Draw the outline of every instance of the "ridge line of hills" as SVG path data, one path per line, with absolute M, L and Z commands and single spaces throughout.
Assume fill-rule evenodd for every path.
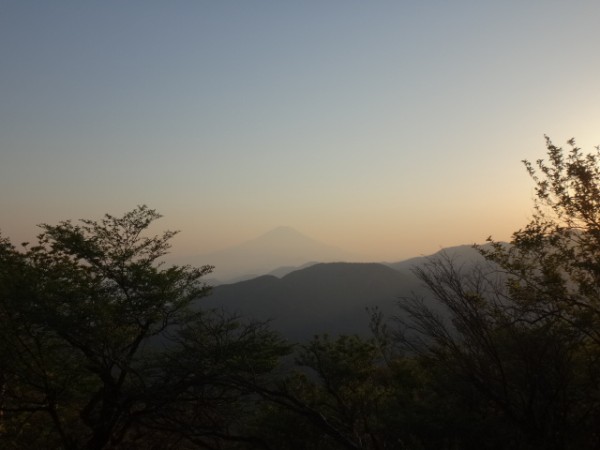
M 214 287 L 212 295 L 202 300 L 203 306 L 211 308 L 221 308 L 251 318 L 271 321 L 274 328 L 292 341 L 304 341 L 316 334 L 354 334 L 367 335 L 369 331 L 369 316 L 367 309 L 377 308 L 389 317 L 398 314 L 397 302 L 406 297 L 417 295 L 426 298 L 427 294 L 419 279 L 412 273 L 411 268 L 424 263 L 428 257 L 422 256 L 394 263 L 334 262 L 309 264 L 299 268 L 287 267 L 253 278 Z M 484 259 L 472 246 L 464 245 L 441 250 L 434 255 L 445 252 L 459 264 L 473 264 Z
M 344 250 L 337 247 L 328 245 L 311 238 L 290 227 L 280 226 L 269 231 L 255 238 L 219 251 L 177 259 L 178 264 L 189 264 L 197 266 L 208 264 L 216 267 L 210 279 L 211 284 L 216 285 L 229 284 L 254 278 L 267 274 L 281 277 L 289 273 L 318 263 L 358 261 L 365 260 L 361 256 Z M 378 262 L 393 268 L 400 268 L 424 260 L 423 255 L 392 263 Z M 453 250 L 470 249 L 469 245 L 448 248 Z

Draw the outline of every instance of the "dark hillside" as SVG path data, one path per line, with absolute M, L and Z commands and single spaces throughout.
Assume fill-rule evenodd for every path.
M 251 280 L 216 287 L 210 297 L 202 300 L 205 306 L 220 307 L 259 319 L 272 319 L 274 328 L 282 332 L 287 338 L 302 340 L 310 337 L 314 334 L 327 332 L 331 334 L 350 333 L 367 334 L 369 317 L 364 308 L 377 306 L 383 311 L 389 314 L 397 312 L 394 306 L 398 298 L 420 289 L 419 281 L 410 274 L 400 272 L 382 264 L 370 263 L 321 263 L 290 273 L 280 279 L 273 276 L 263 276 Z
M 388 266 L 396 270 L 403 271 L 409 271 L 416 266 L 421 266 L 426 263 L 429 258 L 445 255 L 449 257 L 459 266 L 468 267 L 485 262 L 485 260 L 478 250 L 471 245 L 461 245 L 442 249 L 433 255 L 416 257 L 393 263 L 385 264 Z M 489 248 L 489 245 L 483 245 L 483 248 Z

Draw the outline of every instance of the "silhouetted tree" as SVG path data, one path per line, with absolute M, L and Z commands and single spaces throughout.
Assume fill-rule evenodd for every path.
M 158 236 L 145 236 L 146 228 L 161 215 L 143 205 L 121 217 L 106 215 L 102 221 L 83 220 L 78 224 L 67 221 L 54 226 L 44 224 L 37 245 L 18 250 L 6 239 L 0 239 L 0 440 L 4 448 L 63 448 L 67 449 L 220 447 L 222 441 L 252 441 L 252 436 L 245 436 L 240 420 L 253 393 L 253 386 L 269 374 L 287 347 L 275 334 L 259 323 L 246 323 L 225 314 L 202 310 L 195 302 L 210 291 L 201 279 L 212 267 L 163 266 L 161 262 L 175 233 L 168 231 Z
M 343 449 L 440 449 L 438 437 L 430 435 L 435 418 L 429 420 L 436 409 L 427 397 L 425 379 L 418 366 L 412 360 L 393 353 L 389 346 L 393 344 L 384 331 L 368 339 L 353 335 L 343 335 L 333 338 L 326 335 L 318 336 L 300 347 L 297 353 L 295 372 L 280 382 L 278 390 L 265 392 L 265 397 L 269 400 L 259 412 L 259 424 L 268 434 L 266 440 L 273 448 L 294 450 Z
M 476 412 L 490 431 L 485 443 L 488 448 L 563 449 L 596 448 L 600 443 L 597 430 L 600 419 L 600 184 L 599 153 L 585 155 L 570 141 L 571 150 L 567 153 L 547 139 L 548 161 L 538 160 L 537 169 L 525 160 L 526 168 L 536 183 L 537 197 L 533 219 L 525 228 L 514 233 L 510 245 L 491 241 L 491 249 L 480 249 L 490 265 L 464 271 L 445 256 L 433 260 L 415 272 L 429 288 L 435 299 L 445 307 L 445 312 L 434 311 L 418 298 L 408 299 L 400 305 L 410 318 L 403 321 L 402 342 L 417 354 L 453 398 L 458 415 L 468 410 Z

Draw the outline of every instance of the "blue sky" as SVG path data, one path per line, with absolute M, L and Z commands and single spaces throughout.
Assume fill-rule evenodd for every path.
M 598 23 L 600 4 L 593 1 L 458 1 L 452 2 L 394 1 L 370 2 L 348 1 L 53 1 L 1 0 L 0 13 L 0 230 L 16 241 L 32 238 L 38 223 L 122 213 L 143 202 L 165 214 L 160 226 L 182 230 L 173 251 L 183 254 L 207 253 L 250 238 L 279 225 L 289 225 L 315 238 L 373 259 L 394 260 L 434 251 L 444 246 L 484 241 L 489 234 L 503 240 L 527 222 L 534 190 L 519 160 L 544 157 L 544 133 L 560 144 L 573 136 L 587 150 L 600 143 L 600 75 Z

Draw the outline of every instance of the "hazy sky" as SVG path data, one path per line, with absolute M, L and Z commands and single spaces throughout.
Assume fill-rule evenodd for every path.
M 529 218 L 534 188 L 519 160 L 544 157 L 544 133 L 560 144 L 574 136 L 586 150 L 600 143 L 599 1 L 349 1 L 222 0 L 216 1 L 54 1 L 0 0 L 0 230 L 16 242 L 32 238 L 38 223 L 122 213 L 144 202 L 164 215 L 157 228 L 181 229 L 173 251 L 190 254 L 206 253 L 249 239 L 279 225 L 288 225 L 316 239 L 374 259 L 394 260 L 431 252 L 445 246 L 483 241 L 489 235 L 505 240 Z

